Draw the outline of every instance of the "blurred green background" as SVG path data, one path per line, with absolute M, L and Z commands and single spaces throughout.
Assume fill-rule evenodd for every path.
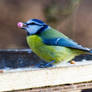
M 92 0 L 0 0 L 0 49 L 13 48 L 28 48 L 27 44 L 26 43 L 26 32 L 18 28 L 17 27 L 17 22 L 22 21 L 24 22 L 28 20 L 33 18 L 37 18 L 43 20 L 48 24 L 52 26 L 65 34 L 74 40 L 83 45 L 88 47 L 92 48 Z

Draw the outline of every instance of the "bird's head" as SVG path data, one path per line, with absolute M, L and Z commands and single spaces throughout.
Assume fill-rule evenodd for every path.
M 32 35 L 41 33 L 43 31 L 47 28 L 48 28 L 48 24 L 47 26 L 43 21 L 36 19 L 32 19 L 28 20 L 28 21 L 24 23 L 22 22 L 18 22 L 17 26 L 20 28 L 21 28 L 27 31 L 28 35 Z

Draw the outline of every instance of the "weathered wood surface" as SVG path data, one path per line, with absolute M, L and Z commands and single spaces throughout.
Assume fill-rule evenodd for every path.
M 86 63 L 82 65 L 82 64 L 75 65 L 65 66 L 54 68 L 39 69 L 29 70 L 14 70 L 16 71 L 10 70 L 0 73 L 0 91 L 6 91 L 17 90 L 33 88 L 43 87 L 50 86 L 50 87 L 58 85 L 64 85 L 60 87 L 62 88 L 60 89 L 64 88 L 62 89 L 66 88 L 64 89 L 68 88 L 69 90 L 70 88 L 74 89 L 91 88 L 92 86 L 92 82 L 91 84 L 92 78 L 92 63 Z M 87 86 L 85 83 L 82 84 L 82 82 L 87 82 L 87 83 L 90 82 Z M 71 84 L 66 86 L 65 85 L 65 84 Z M 81 84 L 76 85 L 78 84 L 75 83 L 81 83 Z
M 69 64 L 59 65 L 62 67 L 55 67 L 43 69 L 37 68 L 36 67 L 32 68 L 32 67 L 37 65 L 38 64 L 43 62 L 43 64 L 47 62 L 42 61 L 29 49 L 9 49 L 7 50 L 0 50 L 0 92 L 3 91 L 10 91 L 14 90 L 31 89 L 32 92 L 36 92 L 36 90 L 50 90 L 58 89 L 65 91 L 65 90 L 72 91 L 69 89 L 77 90 L 89 88 L 92 88 L 92 82 L 91 84 L 92 78 L 92 56 L 90 55 L 83 55 L 76 58 L 75 59 L 76 61 L 80 61 L 84 59 L 89 60 L 88 62 L 84 60 L 83 62 L 77 62 L 76 64 L 72 65 L 73 64 Z M 70 85 L 65 85 L 68 84 Z M 47 92 L 49 91 L 45 91 Z
M 32 89 L 17 90 L 15 92 L 82 92 L 82 90 L 89 89 L 92 88 L 92 82 L 78 83 L 77 84 L 71 84 L 69 85 L 68 83 L 67 85 L 58 85 L 58 86 L 52 86 L 52 87 L 32 88 Z M 83 91 L 83 92 L 89 92 L 89 91 Z M 90 91 L 91 92 L 91 91 Z

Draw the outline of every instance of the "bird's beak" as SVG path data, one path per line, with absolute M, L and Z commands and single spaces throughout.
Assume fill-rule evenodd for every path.
M 22 29 L 24 29 L 25 30 L 27 26 L 26 23 L 23 23 Z

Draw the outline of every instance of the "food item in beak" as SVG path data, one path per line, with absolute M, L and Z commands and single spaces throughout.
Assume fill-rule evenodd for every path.
M 22 28 L 23 27 L 23 23 L 22 22 L 18 22 L 17 24 L 18 28 Z

